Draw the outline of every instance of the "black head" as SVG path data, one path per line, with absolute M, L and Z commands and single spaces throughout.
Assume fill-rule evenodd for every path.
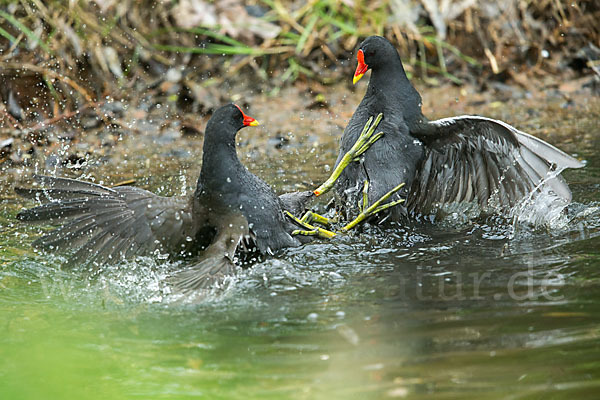
M 236 133 L 242 128 L 246 126 L 257 126 L 259 123 L 255 119 L 244 114 L 240 107 L 232 103 L 230 103 L 219 108 L 214 112 L 207 125 L 206 132 L 206 137 L 218 139 L 216 137 L 230 136 L 228 139 L 234 138 Z
M 363 41 L 358 48 L 357 57 L 358 63 L 353 82 L 356 84 L 368 69 L 376 70 L 381 69 L 387 66 L 393 65 L 397 68 L 398 62 L 402 71 L 403 69 L 398 53 L 394 47 L 386 38 L 379 36 L 370 36 Z

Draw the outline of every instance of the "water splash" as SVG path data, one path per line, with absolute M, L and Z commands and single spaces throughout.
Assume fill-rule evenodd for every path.
M 527 224 L 537 228 L 558 229 L 562 230 L 568 225 L 568 219 L 564 211 L 569 203 L 569 201 L 559 196 L 552 191 L 548 182 L 553 179 L 561 179 L 560 174 L 565 168 L 560 168 L 548 173 L 528 195 L 511 209 L 509 214 L 511 218 L 514 229 L 517 230 L 517 224 Z

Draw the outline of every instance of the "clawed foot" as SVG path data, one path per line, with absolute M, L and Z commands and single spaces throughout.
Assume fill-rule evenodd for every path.
M 382 204 L 402 188 L 406 184 L 402 183 L 391 190 L 370 206 L 368 206 L 368 195 L 369 182 L 365 181 L 363 189 L 362 201 L 359 205 L 360 212 L 357 217 L 341 229 L 342 232 L 346 232 L 353 228 L 368 218 L 379 213 L 380 212 L 395 206 L 404 202 L 405 199 L 396 200 L 388 203 Z
M 294 222 L 305 229 L 303 230 L 294 230 L 291 235 L 316 236 L 325 239 L 329 239 L 337 235 L 335 233 L 326 229 L 314 226 L 309 222 L 316 222 L 320 223 L 329 224 L 329 219 L 318 214 L 309 211 L 300 219 L 295 216 L 288 211 L 285 211 L 286 216 Z
M 374 133 L 378 125 L 383 118 L 383 114 L 381 112 L 373 122 L 373 117 L 369 118 L 356 142 L 348 152 L 344 156 L 331 175 L 325 182 L 314 191 L 315 196 L 319 196 L 328 191 L 332 188 L 344 169 L 353 161 L 358 161 L 361 155 L 385 134 L 382 132 Z
M 397 205 L 403 203 L 406 199 L 401 199 L 382 204 L 401 189 L 405 184 L 403 183 L 395 187 L 370 206 L 368 204 L 368 196 L 369 182 L 365 181 L 363 188 L 362 199 L 358 206 L 360 211 L 359 215 L 353 220 L 341 228 L 341 233 L 346 233 L 368 218 Z M 336 233 L 332 231 L 312 225 L 312 222 L 328 225 L 334 222 L 330 219 L 309 211 L 301 218 L 296 217 L 288 211 L 285 211 L 287 217 L 297 224 L 306 229 L 302 230 L 294 230 L 291 235 L 315 236 L 320 238 L 329 239 L 335 237 Z
M 307 211 L 300 220 L 305 223 L 306 223 L 310 224 L 314 222 L 322 225 L 329 226 L 334 223 L 337 223 L 338 221 L 337 217 L 333 218 L 328 218 L 321 215 L 317 213 L 311 211 Z

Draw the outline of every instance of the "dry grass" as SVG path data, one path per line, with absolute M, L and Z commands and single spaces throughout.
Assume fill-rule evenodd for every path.
M 590 1 L 571 2 L 567 5 L 558 0 L 502 0 L 498 2 L 467 0 L 314 0 L 309 2 L 266 0 L 243 3 L 238 0 L 227 0 L 211 3 L 202 0 L 156 1 L 110 0 L 66 1 L 17 0 L 5 2 L 0 7 L 0 94 L 5 105 L 0 111 L 10 109 L 9 98 L 17 82 L 26 79 L 40 82 L 36 94 L 53 116 L 99 100 L 108 95 L 123 95 L 140 83 L 151 85 L 158 79 L 177 79 L 179 73 L 207 85 L 223 77 L 234 77 L 244 72 L 275 87 L 299 79 L 317 80 L 327 85 L 352 71 L 355 63 L 347 61 L 362 38 L 372 34 L 385 35 L 398 46 L 410 72 L 432 83 L 449 80 L 459 84 L 481 72 L 498 74 L 510 67 L 524 65 L 542 71 L 558 73 L 558 61 L 590 45 L 600 46 L 600 4 Z

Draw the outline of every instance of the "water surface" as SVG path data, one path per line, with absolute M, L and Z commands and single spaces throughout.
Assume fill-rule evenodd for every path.
M 435 224 L 414 223 L 388 231 L 370 229 L 364 233 L 284 251 L 244 272 L 225 292 L 194 304 L 179 302 L 164 283 L 164 276 L 178 264 L 145 258 L 109 267 L 91 279 L 83 271 L 62 269 L 63 258 L 36 253 L 28 245 L 38 236 L 41 228 L 14 224 L 14 216 L 24 203 L 5 188 L 0 209 L 0 389 L 1 399 L 237 399 L 365 399 L 369 398 L 452 399 L 594 398 L 600 391 L 600 160 L 600 134 L 597 104 L 562 111 L 560 106 L 544 108 L 538 119 L 526 119 L 527 112 L 492 116 L 523 121 L 519 128 L 537 133 L 588 162 L 585 169 L 565 173 L 575 197 L 559 224 L 549 227 L 512 226 L 502 221 L 447 221 Z M 145 142 L 133 137 L 122 145 L 129 150 L 106 159 L 93 159 L 80 173 L 110 183 L 137 177 L 137 184 L 163 194 L 190 192 L 199 171 L 200 138 L 173 138 L 149 134 Z M 253 141 L 251 132 L 244 130 L 240 138 L 242 160 L 280 191 L 309 188 L 327 175 L 326 167 L 334 162 L 337 137 L 330 135 L 335 123 L 316 123 L 308 116 L 299 123 L 299 134 L 278 150 L 268 141 L 275 133 L 267 128 L 259 131 L 263 141 Z M 302 123 L 316 126 L 317 134 L 303 130 Z

